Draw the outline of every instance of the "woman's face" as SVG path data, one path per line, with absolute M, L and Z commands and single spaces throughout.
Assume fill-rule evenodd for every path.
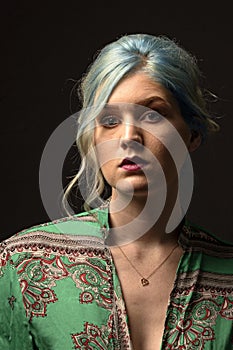
M 158 179 L 156 175 L 159 170 L 158 163 L 162 168 L 166 179 L 167 185 L 174 186 L 177 180 L 177 173 L 173 158 L 170 153 L 176 149 L 179 154 L 180 140 L 184 141 L 186 153 L 195 149 L 197 145 L 192 140 L 190 129 L 187 125 L 182 116 L 177 102 L 170 92 L 160 84 L 153 81 L 143 73 L 137 73 L 122 80 L 113 91 L 106 106 L 97 118 L 94 136 L 97 156 L 99 160 L 101 170 L 104 177 L 112 188 L 112 196 L 118 191 L 125 193 L 133 191 L 135 195 L 141 195 L 147 193 L 148 187 L 156 189 L 159 184 Z M 179 162 L 181 167 L 185 157 L 184 151 L 180 151 L 180 158 Z

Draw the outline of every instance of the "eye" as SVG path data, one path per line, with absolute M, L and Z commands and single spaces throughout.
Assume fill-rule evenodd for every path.
M 120 120 L 117 116 L 113 115 L 104 115 L 106 116 L 102 116 L 99 121 L 99 124 L 107 128 L 112 128 L 118 125 L 119 123 L 120 125 Z
M 151 123 L 156 123 L 160 121 L 161 121 L 162 117 L 162 116 L 159 112 L 155 111 L 149 111 L 145 113 L 140 117 L 140 121 L 141 120 Z

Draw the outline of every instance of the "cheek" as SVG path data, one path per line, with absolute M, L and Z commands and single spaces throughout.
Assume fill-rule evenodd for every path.
M 167 155 L 167 149 L 164 142 L 163 142 L 162 138 L 158 138 L 152 135 L 148 136 L 148 134 L 146 138 L 144 138 L 145 142 L 144 145 L 145 149 L 148 153 L 149 156 L 153 158 L 154 156 L 160 163 Z
M 97 135 L 95 135 L 95 153 L 98 161 L 99 167 L 103 175 L 103 176 L 108 183 L 111 182 L 110 178 L 112 178 L 114 173 L 113 169 L 116 165 L 117 160 L 116 155 L 116 151 L 117 147 L 115 142 L 111 142 L 110 140 L 105 140 Z
M 101 171 L 104 178 L 110 186 L 114 186 L 114 185 L 116 181 L 116 171 L 114 171 L 112 170 L 116 168 L 117 165 L 116 162 L 117 161 L 111 160 L 110 161 L 103 163 L 100 166 Z
M 165 174 L 166 175 L 171 172 L 174 172 L 174 163 L 171 155 L 169 151 L 166 147 L 162 142 L 157 142 L 156 147 L 155 149 L 154 147 L 154 152 L 152 152 L 157 160 L 161 166 Z
M 95 150 L 99 163 L 100 167 L 104 169 L 114 165 L 114 163 L 118 161 L 119 163 L 121 157 L 120 153 L 119 140 L 118 138 L 109 138 L 103 137 L 102 133 L 98 133 L 98 129 L 95 133 L 94 137 L 95 143 Z
M 177 133 L 169 131 L 161 135 L 159 140 L 155 138 L 151 138 L 150 141 L 145 144 L 145 145 L 151 152 L 158 162 L 162 168 L 167 181 L 167 182 L 171 182 L 171 179 L 175 180 L 177 176 L 177 172 L 179 172 L 186 158 L 188 152 L 186 147 L 183 141 L 178 143 L 177 137 Z M 184 133 L 183 135 L 180 135 L 180 141 L 184 136 L 187 138 L 188 133 Z

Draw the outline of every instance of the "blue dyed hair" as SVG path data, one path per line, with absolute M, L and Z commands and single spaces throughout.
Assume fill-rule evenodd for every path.
M 80 93 L 84 109 L 97 103 L 101 105 L 106 103 L 114 89 L 121 79 L 135 72 L 144 72 L 153 80 L 161 84 L 171 92 L 177 101 L 181 110 L 181 114 L 192 130 L 198 131 L 201 135 L 203 140 L 205 140 L 208 132 L 219 128 L 207 111 L 205 98 L 200 86 L 201 74 L 196 62 L 196 58 L 181 47 L 175 41 L 163 36 L 155 36 L 147 34 L 131 34 L 122 37 L 116 41 L 105 46 L 99 53 L 83 79 L 80 88 Z
M 177 101 L 184 119 L 192 130 L 201 134 L 203 140 L 205 140 L 208 132 L 218 130 L 218 126 L 208 112 L 206 106 L 205 95 L 200 87 L 201 75 L 194 56 L 193 56 L 168 37 L 145 34 L 133 34 L 123 36 L 117 40 L 108 44 L 99 51 L 87 72 L 81 80 L 79 92 L 83 107 L 78 120 L 77 144 L 81 157 L 82 161 L 80 169 L 77 175 L 73 178 L 66 191 L 66 196 L 78 180 L 80 188 L 80 180 L 81 182 L 81 187 L 87 190 L 84 196 L 87 204 L 95 202 L 94 206 L 101 204 L 100 197 L 106 187 L 101 171 L 99 170 L 97 158 L 95 157 L 94 152 L 90 155 L 93 150 L 93 124 L 96 116 L 107 102 L 114 89 L 122 79 L 137 72 L 143 72 L 149 76 L 152 80 L 162 85 L 171 92 Z M 93 110 L 91 107 L 98 106 Z M 87 208 L 88 204 L 83 207 Z

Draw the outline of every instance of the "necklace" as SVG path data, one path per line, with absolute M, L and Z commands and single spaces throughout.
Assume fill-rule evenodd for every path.
M 141 278 L 141 280 L 140 280 L 143 287 L 149 285 L 149 278 L 165 263 L 172 254 L 174 251 L 174 250 L 180 245 L 176 244 L 163 261 L 157 266 L 156 267 L 147 277 L 144 277 L 140 272 L 133 264 L 125 253 L 121 248 L 122 247 L 118 246 L 119 249 L 124 256 L 130 264 L 131 266 L 137 273 Z

